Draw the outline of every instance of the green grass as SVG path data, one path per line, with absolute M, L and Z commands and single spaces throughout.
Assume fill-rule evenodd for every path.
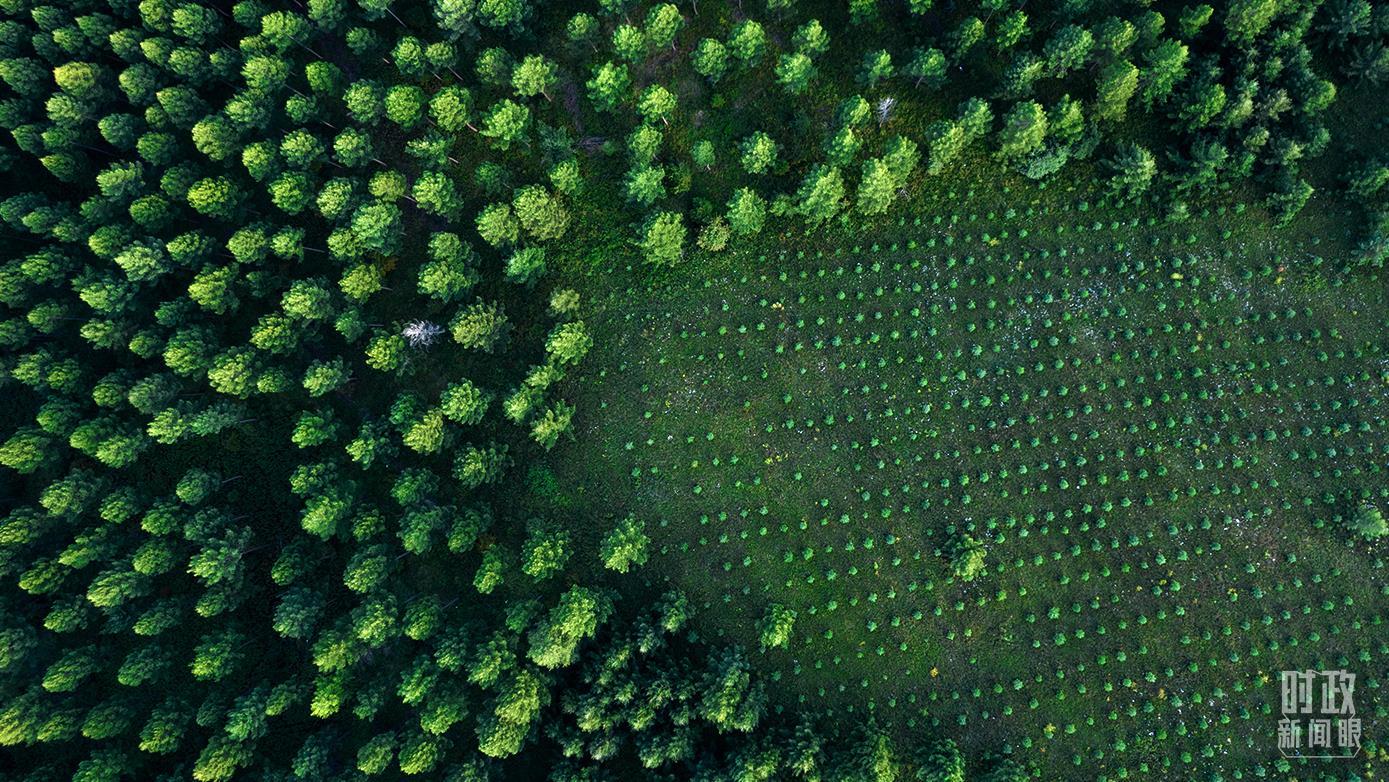
M 1307 221 L 1276 234 L 1252 211 L 1222 209 L 1176 226 L 1075 193 L 980 186 L 980 192 L 929 196 L 891 224 L 865 235 L 780 236 L 782 244 L 694 262 L 653 282 L 646 270 L 588 271 L 586 313 L 597 344 L 577 385 L 580 439 L 594 456 L 556 460 L 580 508 L 647 518 L 658 551 L 643 572 L 653 588 L 681 587 L 702 604 L 699 631 L 757 648 L 757 622 L 772 601 L 799 612 L 791 648 L 761 654 L 780 707 L 876 719 L 905 733 L 923 729 L 956 737 L 977 756 L 1007 748 L 1039 763 L 1044 778 L 1164 778 L 1274 766 L 1278 670 L 1346 667 L 1361 674 L 1359 709 L 1372 740 L 1388 704 L 1376 691 L 1386 669 L 1382 559 L 1351 538 L 1340 520 L 1365 499 L 1384 503 L 1386 355 L 1383 281 L 1341 276 L 1339 223 Z M 954 580 L 940 549 L 962 531 L 987 543 L 988 572 L 969 584 Z

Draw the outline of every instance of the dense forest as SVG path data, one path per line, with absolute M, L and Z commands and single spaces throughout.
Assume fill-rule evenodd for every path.
M 0 539 L 0 780 L 446 780 L 893 780 L 1375 779 L 1386 769 L 1389 523 L 1389 290 L 1389 5 L 1362 0 L 1235 0 L 1217 5 L 1147 0 L 767 0 L 559 3 L 530 0 L 0 0 Z M 1323 763 L 1278 752 L 1279 670 L 1354 670 L 1363 747 L 1355 760 Z

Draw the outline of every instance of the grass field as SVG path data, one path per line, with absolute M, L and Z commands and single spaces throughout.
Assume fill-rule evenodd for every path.
M 861 720 L 864 705 L 881 724 L 953 736 L 977 755 L 1028 748 L 1047 778 L 1186 778 L 1192 767 L 1284 777 L 1275 764 L 1280 669 L 1345 668 L 1361 674 L 1358 699 L 1367 745 L 1381 729 L 1389 702 L 1377 690 L 1389 659 L 1383 557 L 1353 550 L 1344 521 L 1362 502 L 1386 503 L 1382 467 L 1389 452 L 1384 403 L 1389 380 L 1383 281 L 1334 273 L 1343 238 L 1336 222 L 1270 234 L 1260 215 L 1224 209 L 1175 225 L 1071 193 L 1026 188 L 938 194 L 874 235 L 783 237 L 781 247 L 736 250 L 723 273 L 697 262 L 654 283 L 643 272 L 590 270 L 587 309 L 597 348 L 576 386 L 584 416 L 578 436 L 603 458 L 558 461 L 561 484 L 575 485 L 575 504 L 601 514 L 633 512 L 647 520 L 658 551 L 644 571 L 653 588 L 681 587 L 703 604 L 698 630 L 758 648 L 758 621 L 773 602 L 797 611 L 792 643 L 759 656 L 774 677 L 779 708 L 811 705 Z M 968 583 L 954 578 L 946 554 L 962 533 L 984 543 L 987 571 Z

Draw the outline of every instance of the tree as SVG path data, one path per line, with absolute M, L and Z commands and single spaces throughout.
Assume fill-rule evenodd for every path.
M 740 143 L 740 162 L 745 171 L 751 174 L 760 174 L 768 171 L 777 163 L 778 147 L 774 140 L 766 133 L 762 131 L 757 131 L 743 139 Z
M 684 254 L 684 247 L 687 231 L 681 215 L 675 212 L 666 211 L 654 214 L 649 217 L 642 229 L 639 244 L 647 261 L 656 264 L 672 264 L 680 260 Z
M 386 255 L 394 253 L 402 237 L 401 211 L 395 204 L 379 201 L 374 201 L 357 208 L 353 214 L 351 224 L 353 234 L 365 248 Z
M 575 408 L 571 405 L 564 402 L 557 402 L 553 405 L 547 407 L 533 423 L 531 429 L 532 439 L 542 446 L 546 451 L 551 450 L 558 441 L 559 437 L 570 429 Z
M 716 162 L 715 148 L 712 142 L 706 139 L 699 141 L 692 145 L 691 150 L 691 159 L 697 165 L 707 170 L 712 170 Z
M 571 196 L 578 195 L 582 187 L 582 177 L 578 161 L 572 157 L 553 164 L 548 173 L 551 182 L 557 192 Z
M 663 134 L 651 124 L 642 123 L 629 136 L 627 140 L 627 146 L 634 165 L 647 165 L 652 163 L 659 153 L 663 142 Z
M 507 280 L 518 284 L 527 285 L 534 283 L 544 272 L 546 268 L 544 248 L 539 247 L 527 247 L 515 251 L 507 258 L 505 269 L 505 276 Z
M 365 360 L 368 366 L 379 371 L 389 372 L 394 371 L 403 365 L 405 357 L 406 340 L 399 334 L 378 334 L 369 341 L 365 349 Z
M 952 572 L 957 579 L 966 582 L 972 581 L 985 571 L 984 563 L 986 551 L 983 545 L 968 534 L 964 534 L 951 544 L 949 554 Z
M 189 206 L 202 215 L 225 221 L 231 221 L 235 218 L 241 196 L 240 190 L 229 178 L 219 176 L 199 180 L 190 186 L 186 195 Z
M 531 120 L 530 110 L 509 100 L 502 100 L 492 107 L 484 119 L 481 135 L 494 140 L 494 144 L 500 149 L 508 149 L 512 144 L 525 141 Z
M 342 358 L 336 358 L 329 361 L 316 361 L 310 364 L 303 375 L 303 385 L 311 397 L 319 397 L 341 388 L 350 381 L 350 372 Z
M 933 88 L 937 88 L 943 84 L 945 80 L 947 61 L 943 52 L 938 49 L 932 48 L 923 49 L 919 48 L 913 50 L 907 65 L 904 70 L 905 74 L 915 80 L 915 86 L 920 87 L 924 84 Z
M 332 296 L 325 283 L 321 278 L 295 280 L 281 298 L 281 307 L 287 316 L 293 319 L 309 321 L 326 319 L 332 315 L 334 310 Z
M 412 450 L 422 454 L 438 453 L 444 446 L 447 433 L 444 423 L 444 415 L 440 409 L 426 409 L 405 424 L 402 435 L 402 442 Z
M 909 181 L 921 159 L 919 146 L 913 141 L 902 135 L 896 135 L 888 140 L 884 148 L 883 159 L 901 182 Z
M 921 752 L 917 761 L 918 772 L 916 778 L 925 782 L 966 782 L 964 757 L 955 742 L 950 739 L 942 739 L 929 744 L 925 751 Z
M 357 767 L 359 771 L 370 776 L 378 775 L 387 770 L 394 759 L 397 741 L 396 734 L 391 731 L 374 736 L 359 748 L 357 754 Z
M 1060 78 L 1085 65 L 1089 58 L 1094 45 L 1093 35 L 1087 30 L 1077 25 L 1071 24 L 1060 29 L 1049 39 L 1043 48 L 1049 74 L 1054 77 Z
M 883 80 L 893 77 L 894 71 L 890 54 L 885 48 L 865 53 L 858 76 L 859 83 L 867 87 L 873 87 Z
M 759 62 L 766 49 L 766 33 L 760 24 L 752 20 L 745 20 L 735 25 L 730 34 L 728 46 L 734 57 L 738 59 L 744 68 L 751 68 Z
M 484 26 L 495 29 L 509 28 L 514 31 L 519 31 L 526 16 L 529 12 L 529 5 L 523 0 L 480 0 L 477 6 L 477 14 L 479 22 Z
M 1022 52 L 1014 56 L 1003 76 L 1003 82 L 1002 97 L 1016 99 L 1031 94 L 1034 83 L 1044 75 L 1045 64 L 1043 60 L 1029 52 Z
M 1144 147 L 1134 144 L 1123 144 L 1118 147 L 1114 156 L 1104 163 L 1112 171 L 1109 181 L 1109 191 L 1124 201 L 1136 201 L 1148 190 L 1156 174 L 1156 161 L 1150 152 Z
M 494 545 L 483 552 L 483 557 L 474 578 L 474 586 L 480 594 L 489 594 L 504 582 L 506 570 L 506 562 L 501 548 Z
M 792 638 L 792 632 L 797 615 L 796 611 L 780 604 L 773 603 L 769 605 L 759 626 L 762 649 L 781 648 L 787 648 Z
M 950 162 L 957 158 L 969 141 L 961 124 L 947 120 L 938 120 L 928 125 L 925 132 L 928 152 L 927 174 L 940 174 Z
M 572 555 L 570 534 L 561 525 L 545 523 L 538 519 L 532 519 L 527 525 L 527 535 L 522 550 L 522 572 L 538 581 L 552 577 L 561 571 Z
M 509 86 L 515 64 L 511 54 L 501 47 L 490 47 L 479 53 L 474 64 L 474 69 L 479 80 L 485 85 L 493 87 L 499 87 Z
M 711 661 L 699 684 L 698 701 L 699 714 L 721 730 L 749 732 L 756 727 L 763 713 L 766 698 L 760 684 L 754 684 L 749 671 L 750 667 L 742 651 L 736 647 L 727 647 L 723 653 Z
M 629 24 L 619 25 L 614 31 L 611 42 L 614 53 L 621 59 L 631 63 L 638 63 L 644 58 L 647 47 L 645 37 L 640 29 Z
M 32 473 L 41 466 L 50 454 L 49 447 L 53 441 L 40 430 L 32 427 L 25 427 L 18 430 L 8 438 L 0 448 L 0 463 L 22 474 Z
M 829 49 L 830 39 L 818 19 L 811 19 L 798 27 L 792 39 L 794 50 L 813 58 L 822 54 Z
M 570 224 L 570 215 L 560 199 L 537 184 L 518 189 L 512 203 L 516 218 L 522 228 L 529 236 L 538 241 L 546 241 L 561 238 Z
M 235 154 L 240 147 L 237 129 L 224 116 L 215 115 L 203 118 L 193 126 L 191 133 L 195 148 L 215 161 L 223 161 Z
M 1043 108 L 1035 100 L 1016 103 L 1004 118 L 1004 125 L 999 131 L 999 156 L 1010 161 L 1017 162 L 1041 149 L 1046 136 L 1048 121 Z
M 1351 528 L 1362 537 L 1367 540 L 1376 540 L 1389 534 L 1389 525 L 1386 521 L 1383 514 L 1378 507 L 1364 503 L 1357 511 L 1351 523 Z
M 1183 7 L 1178 19 L 1178 26 L 1179 34 L 1182 39 L 1190 40 L 1196 37 L 1213 16 L 1214 10 L 1208 3 Z
M 1012 49 L 1025 37 L 1029 34 L 1028 23 L 1028 18 L 1022 9 L 1014 9 L 1000 18 L 992 35 L 989 40 L 997 52 L 1002 53 Z
M 1166 102 L 1176 85 L 1182 81 L 1186 76 L 1189 51 L 1186 45 L 1176 40 L 1164 39 L 1146 52 L 1139 91 L 1139 102 L 1146 108 Z
M 638 109 L 640 113 L 647 122 L 652 122 L 658 119 L 665 125 L 669 125 L 669 120 L 678 105 L 675 96 L 663 86 L 656 84 L 651 84 L 640 94 L 638 101 Z
M 843 126 L 836 133 L 826 139 L 825 144 L 825 153 L 827 162 L 834 166 L 846 166 L 852 163 L 858 152 L 861 142 L 851 126 Z
M 1356 47 L 1353 51 L 1351 58 L 1345 69 L 1348 76 L 1362 82 L 1367 82 L 1376 86 L 1382 85 L 1389 81 L 1389 46 L 1373 43 L 1367 43 Z
M 810 81 L 814 77 L 815 69 L 813 63 L 808 56 L 798 53 L 781 55 L 776 68 L 777 82 L 790 94 L 794 96 L 802 94 L 808 89 Z
M 1314 193 L 1315 189 L 1304 179 L 1286 174 L 1280 178 L 1274 192 L 1269 195 L 1269 202 L 1279 225 L 1288 225 Z
M 947 37 L 950 57 L 954 62 L 958 63 L 985 37 L 985 27 L 983 22 L 974 16 L 967 16 L 949 32 Z
M 408 733 L 399 750 L 398 763 L 402 773 L 408 775 L 426 774 L 434 770 L 445 750 L 444 739 L 421 731 L 413 731 Z M 517 0 L 483 0 L 483 7 L 490 5 L 502 5 L 511 3 L 520 4 Z M 490 26 L 504 26 L 498 24 Z
M 701 230 L 696 243 L 701 249 L 711 252 L 719 252 L 726 248 L 728 242 L 731 237 L 731 230 L 726 220 L 721 216 L 714 216 Z
M 795 196 L 796 212 L 813 225 L 817 226 L 823 224 L 843 210 L 845 197 L 845 186 L 842 175 L 837 167 L 816 165 L 805 177 Z
M 836 121 L 841 128 L 856 128 L 865 125 L 873 112 L 867 101 L 860 95 L 853 95 L 842 101 L 837 108 L 835 116 Z
M 765 221 L 766 211 L 766 201 L 750 188 L 744 187 L 734 192 L 727 205 L 727 217 L 729 225 L 733 232 L 742 236 L 754 235 L 760 231 Z
M 394 85 L 387 90 L 385 97 L 385 112 L 387 119 L 407 130 L 414 128 L 424 118 L 427 104 L 422 88 L 412 85 Z
M 1139 70 L 1127 60 L 1118 60 L 1106 66 L 1099 74 L 1098 93 L 1095 114 L 1097 119 L 1113 121 L 1122 121 L 1125 117 L 1129 101 L 1137 90 L 1139 83 Z
M 451 219 L 461 211 L 463 203 L 452 178 L 442 172 L 436 171 L 425 171 L 415 182 L 412 188 L 412 195 L 418 206 L 425 212 Z
M 261 365 L 253 351 L 243 348 L 230 348 L 216 355 L 213 359 L 207 371 L 207 378 L 212 388 L 220 393 L 244 399 L 256 390 L 255 382 L 261 370 Z
M 423 294 L 444 302 L 452 301 L 473 287 L 479 281 L 475 267 L 476 253 L 454 233 L 433 233 L 430 238 L 428 249 L 429 261 L 420 267 L 417 289 Z
M 1097 46 L 1105 57 L 1116 58 L 1124 56 L 1137 40 L 1138 36 L 1137 28 L 1129 21 L 1115 17 L 1109 17 L 1097 27 L 1094 34 Z
M 545 345 L 546 352 L 558 365 L 577 364 L 592 346 L 592 339 L 582 321 L 567 321 L 556 326 L 547 337 Z
M 351 267 L 345 271 L 339 281 L 339 288 L 347 298 L 355 302 L 363 302 L 383 288 L 384 275 L 381 266 L 370 262 L 362 262 Z
M 520 224 L 509 204 L 496 203 L 487 205 L 476 217 L 476 231 L 490 246 L 497 247 L 515 243 L 519 237 Z
M 1227 39 L 1235 45 L 1251 45 L 1256 38 L 1265 31 L 1279 13 L 1282 7 L 1278 0 L 1232 0 L 1226 10 L 1224 21 Z
M 596 50 L 596 41 L 599 29 L 599 23 L 591 14 L 580 12 L 571 17 L 566 26 L 566 36 L 571 43 L 578 45 L 588 45 Z
M 610 602 L 594 591 L 584 587 L 574 586 L 562 595 L 559 602 L 528 636 L 529 647 L 528 658 L 541 668 L 554 669 L 570 665 L 575 661 L 579 644 L 592 636 L 611 611 Z
M 644 36 L 649 45 L 653 48 L 675 47 L 675 38 L 686 23 L 677 6 L 670 3 L 662 3 L 651 8 L 647 15 L 644 30 Z
M 459 454 L 454 463 L 454 476 L 465 489 L 471 489 L 500 480 L 511 462 L 507 446 L 493 442 L 483 447 L 469 446 Z M 463 538 L 454 534 L 462 535 L 467 527 L 458 527 L 450 533 L 449 546 L 451 550 L 458 551 L 471 547 L 471 542 L 466 546 L 462 545 Z M 471 538 L 476 539 L 475 533 Z
M 586 83 L 588 97 L 599 111 L 613 111 L 627 97 L 632 82 L 626 66 L 607 62 L 600 66 L 595 66 L 593 75 Z
M 1208 79 L 1200 79 L 1190 87 L 1177 110 L 1178 117 L 1183 120 L 1190 131 L 1198 131 L 1212 124 L 1226 107 L 1228 98 L 1224 85 Z
M 632 565 L 644 565 L 648 558 L 647 550 L 650 540 L 645 531 L 645 523 L 630 514 L 616 524 L 603 539 L 600 549 L 600 555 L 606 568 L 625 574 Z
M 1346 175 L 1346 189 L 1353 198 L 1364 203 L 1369 204 L 1373 202 L 1377 193 L 1389 191 L 1389 164 L 1375 160 L 1369 160 Z
M 476 302 L 460 310 L 450 325 L 451 333 L 455 341 L 464 347 L 490 353 L 496 349 L 509 330 L 509 324 L 505 315 L 497 304 L 483 302 Z
M 896 195 L 898 187 L 898 177 L 882 159 L 872 158 L 864 162 L 857 192 L 856 206 L 861 213 L 869 215 L 881 214 L 886 212 Z
M 169 260 L 163 248 L 156 244 L 132 244 L 114 258 L 115 263 L 120 266 L 130 280 L 138 282 L 152 280 L 169 271 L 170 267 Z
M 485 755 L 499 758 L 512 756 L 519 753 L 530 731 L 530 725 L 515 723 L 500 719 L 489 713 L 476 722 L 476 731 L 478 738 L 478 750 Z
M 457 383 L 449 384 L 441 396 L 440 409 L 446 418 L 461 425 L 475 425 L 482 420 L 493 397 L 480 389 L 469 380 L 465 379 Z
M 475 132 L 479 130 L 473 125 L 474 103 L 471 91 L 457 85 L 448 85 L 436 92 L 429 100 L 429 114 L 436 124 L 446 132 L 455 133 L 461 132 L 465 128 Z
M 694 69 L 712 83 L 717 83 L 727 72 L 729 65 L 729 56 L 727 47 L 718 40 L 710 38 L 703 38 L 697 46 L 691 56 L 691 61 Z
M 993 123 L 993 112 L 988 102 L 977 98 L 971 98 L 961 103 L 959 111 L 959 123 L 966 135 L 966 143 L 982 137 L 991 131 Z
M 542 55 L 528 55 L 512 72 L 512 85 L 519 96 L 526 97 L 533 97 L 538 94 L 544 97 L 546 101 L 552 100 L 549 92 L 557 82 L 558 78 L 556 65 Z
M 237 741 L 226 735 L 214 735 L 199 755 L 193 767 L 192 778 L 198 782 L 225 782 L 234 778 L 239 768 L 250 765 L 254 758 L 254 753 L 247 743 Z
M 549 309 L 550 314 L 555 317 L 564 318 L 577 314 L 580 304 L 580 295 L 575 289 L 555 289 L 551 295 Z
M 307 174 L 300 172 L 286 172 L 281 174 L 268 184 L 267 188 L 273 204 L 288 214 L 296 215 L 304 211 L 314 200 L 311 181 Z

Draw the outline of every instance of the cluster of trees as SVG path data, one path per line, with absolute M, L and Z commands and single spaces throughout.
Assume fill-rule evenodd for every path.
M 566 233 L 581 175 L 572 154 L 549 162 L 543 178 L 504 157 L 536 127 L 522 102 L 479 106 L 460 70 L 481 29 L 514 34 L 529 14 L 525 4 L 438 3 L 399 13 L 387 3 L 311 3 L 304 13 L 250 1 L 231 6 L 83 1 L 59 6 L 17 1 L 0 10 L 0 162 L 7 174 L 0 215 L 8 251 L 0 262 L 0 494 L 6 498 L 0 520 L 0 741 L 13 779 L 344 779 L 425 774 L 459 780 L 496 778 L 528 743 L 557 758 L 554 780 L 586 779 L 620 747 L 644 743 L 647 767 L 694 762 L 704 733 L 753 731 L 765 706 L 745 660 L 683 641 L 689 608 L 678 592 L 665 596 L 654 616 L 619 614 L 617 593 L 556 578 L 578 553 L 565 526 L 514 519 L 515 473 L 568 432 L 576 410 L 557 396 L 557 386 L 593 345 L 575 291 L 546 286 L 548 244 Z M 585 558 L 622 573 L 647 561 L 648 538 L 640 519 L 626 517 Z M 509 79 L 520 97 L 548 99 L 552 72 L 543 58 L 523 60 Z M 630 691 L 657 692 L 668 692 L 633 707 Z M 499 48 L 478 63 L 507 59 Z
M 706 646 L 687 632 L 691 607 L 679 591 L 637 608 L 591 572 L 627 573 L 647 562 L 650 536 L 636 515 L 610 523 L 594 551 L 550 508 L 516 508 L 543 455 L 570 431 L 576 411 L 557 391 L 593 344 L 576 292 L 546 283 L 585 204 L 590 168 L 562 112 L 568 68 L 544 53 L 511 54 L 537 15 L 527 2 L 312 2 L 303 7 L 85 0 L 57 6 L 18 0 L 0 9 L 0 164 L 7 174 L 0 221 L 9 251 L 0 262 L 0 476 L 0 739 L 15 779 L 198 779 L 530 778 L 539 763 L 556 782 L 635 773 L 759 779 L 780 773 L 887 781 L 932 764 L 872 725 L 845 734 L 768 717 L 766 690 L 740 649 Z M 639 108 L 627 194 L 639 206 L 663 205 L 662 134 L 673 132 L 677 99 L 662 85 L 614 88 L 626 69 L 675 46 L 686 17 L 672 4 L 645 13 L 606 2 L 601 21 L 580 13 L 567 27 L 575 43 L 589 43 L 607 25 L 624 64 L 598 69 L 589 91 Z M 915 144 L 900 136 L 865 167 L 864 203 L 885 203 L 916 162 Z M 675 260 L 684 250 L 685 215 L 668 207 L 645 218 L 640 241 L 652 256 Z M 707 247 L 759 230 L 769 207 L 752 188 L 734 194 L 723 231 L 704 229 Z M 796 199 L 810 219 L 844 201 L 843 182 L 829 172 Z M 728 38 L 729 56 L 751 69 L 769 44 L 753 22 Z M 744 144 L 748 172 L 778 167 L 776 143 L 763 133 Z M 873 119 L 860 99 L 838 120 L 842 148 Z M 795 612 L 782 608 L 765 640 L 787 646 Z M 823 53 L 823 32 L 810 25 L 798 41 L 806 59 Z M 787 88 L 810 76 L 798 59 L 785 61 Z M 1017 778 L 1017 767 L 1001 764 L 996 778 Z
M 767 216 L 798 216 L 811 226 L 880 214 L 924 177 L 955 171 L 974 146 L 1034 180 L 1054 176 L 1072 160 L 1100 156 L 1117 196 L 1125 199 L 1158 198 L 1176 220 L 1189 214 L 1193 205 L 1245 180 L 1259 182 L 1278 221 L 1290 220 L 1314 193 L 1300 167 L 1332 144 L 1324 118 L 1341 84 L 1389 79 L 1389 15 L 1362 0 L 1331 3 L 1248 0 L 1221 9 L 1197 3 L 1167 13 L 1142 4 L 1125 10 L 1078 2 L 1031 8 L 1002 3 L 881 3 L 864 0 L 813 18 L 769 2 L 765 15 L 750 6 L 728 21 L 665 3 L 640 12 L 619 3 L 603 3 L 598 14 L 579 12 L 568 21 L 569 57 L 513 79 L 563 88 L 567 80 L 589 101 L 605 156 L 587 162 L 622 181 L 620 196 L 635 213 L 636 244 L 653 263 L 677 262 L 692 244 L 712 252 L 760 231 Z M 828 58 L 858 64 L 852 82 L 823 76 Z M 942 111 L 940 96 L 946 93 L 973 95 L 952 111 Z M 702 102 L 682 83 L 702 79 L 714 98 Z M 1141 146 L 1132 139 L 1135 114 L 1151 120 Z M 1321 61 L 1335 63 L 1329 74 L 1318 70 Z
M 1389 262 L 1389 157 L 1381 156 L 1368 158 L 1358 165 L 1351 168 L 1346 177 L 1346 189 L 1350 196 L 1361 208 L 1365 217 L 1361 234 L 1362 238 L 1358 252 L 1357 263 L 1378 268 Z

